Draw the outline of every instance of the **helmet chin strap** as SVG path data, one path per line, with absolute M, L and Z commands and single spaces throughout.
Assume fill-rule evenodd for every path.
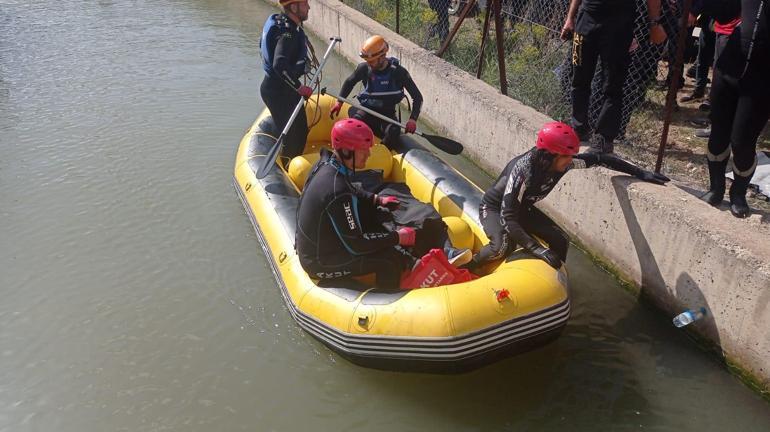
M 351 175 L 355 175 L 355 150 L 340 149 L 336 151 L 338 155 L 347 169 L 350 169 Z M 343 162 L 352 160 L 351 166 L 347 167 Z

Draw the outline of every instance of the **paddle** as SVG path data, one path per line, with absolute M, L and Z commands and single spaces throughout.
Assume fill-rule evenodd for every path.
M 296 106 L 292 114 L 280 135 L 274 144 L 265 155 L 263 160 L 256 173 L 256 178 L 261 179 L 265 177 L 273 166 L 283 145 L 283 141 L 299 112 L 304 108 L 305 100 L 301 99 Z M 333 37 L 320 63 L 310 80 L 311 84 L 315 82 L 319 76 L 335 45 L 342 40 L 338 37 Z
M 415 134 L 420 135 L 437 148 L 449 154 L 455 155 L 460 154 L 463 150 L 462 144 L 456 141 L 444 137 L 427 134 L 416 130 Z M 321 94 L 327 94 L 337 99 L 365 112 L 402 128 L 405 128 L 405 126 L 394 120 L 375 111 L 356 104 L 350 100 L 327 91 L 326 88 L 321 89 Z

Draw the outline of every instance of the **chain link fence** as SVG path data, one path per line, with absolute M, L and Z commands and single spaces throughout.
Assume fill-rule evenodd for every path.
M 571 41 L 561 41 L 560 34 L 569 5 L 569 0 L 502 0 L 500 18 L 508 95 L 558 120 L 567 121 L 571 111 Z M 636 0 L 636 16 L 633 42 L 629 48 L 631 58 L 627 78 L 623 88 L 622 125 L 618 141 L 632 142 L 651 151 L 659 145 L 665 101 L 668 68 L 659 61 L 669 58 L 673 59 L 674 43 L 658 46 L 649 43 L 646 0 Z M 437 52 L 453 27 L 466 4 L 466 0 L 345 0 L 346 3 L 425 48 Z M 494 86 L 500 88 L 494 13 L 490 13 L 486 45 L 481 49 L 484 24 L 488 9 L 493 9 L 493 0 L 483 0 L 472 5 L 466 17 L 442 57 L 458 67 L 475 75 L 480 69 L 480 78 Z M 670 41 L 675 41 L 680 19 L 676 0 L 663 0 L 663 23 Z M 598 65 L 591 96 L 591 121 L 594 126 L 603 102 L 602 84 L 604 73 Z

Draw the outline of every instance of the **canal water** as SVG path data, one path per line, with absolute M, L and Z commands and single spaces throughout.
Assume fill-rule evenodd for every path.
M 644 307 L 575 249 L 567 260 L 574 298 L 573 316 L 561 339 L 546 347 L 461 376 L 390 373 L 352 366 L 301 331 L 291 319 L 231 181 L 235 150 L 244 131 L 263 106 L 256 93 L 262 76 L 257 35 L 272 7 L 258 0 L 36 0 L 0 0 L 0 431 L 337 431 L 672 430 L 770 430 L 770 406 L 670 324 L 670 319 Z M 326 84 L 337 88 L 352 66 L 336 58 L 326 68 Z

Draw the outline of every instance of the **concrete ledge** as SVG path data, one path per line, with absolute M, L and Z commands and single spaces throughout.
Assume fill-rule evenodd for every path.
M 632 283 L 659 307 L 673 316 L 685 307 L 706 306 L 711 316 L 692 326 L 694 331 L 720 347 L 725 357 L 745 371 L 761 388 L 770 389 L 770 225 L 770 215 L 755 215 L 747 220 L 736 220 L 724 209 L 716 210 L 696 198 L 686 185 L 673 183 L 663 187 L 641 182 L 605 169 L 589 169 L 569 173 L 555 191 L 539 205 L 597 257 L 611 264 L 621 277 Z M 410 72 L 425 97 L 422 118 L 427 118 L 438 132 L 464 143 L 467 155 L 488 172 L 499 173 L 510 158 L 529 149 L 540 126 L 551 118 L 501 94 L 497 90 L 441 59 L 340 2 L 332 0 L 313 0 L 308 29 L 323 37 L 337 35 L 343 39 L 339 52 L 355 64 L 359 61 L 357 54 L 360 43 L 373 34 L 381 34 L 388 40 L 392 52 Z

